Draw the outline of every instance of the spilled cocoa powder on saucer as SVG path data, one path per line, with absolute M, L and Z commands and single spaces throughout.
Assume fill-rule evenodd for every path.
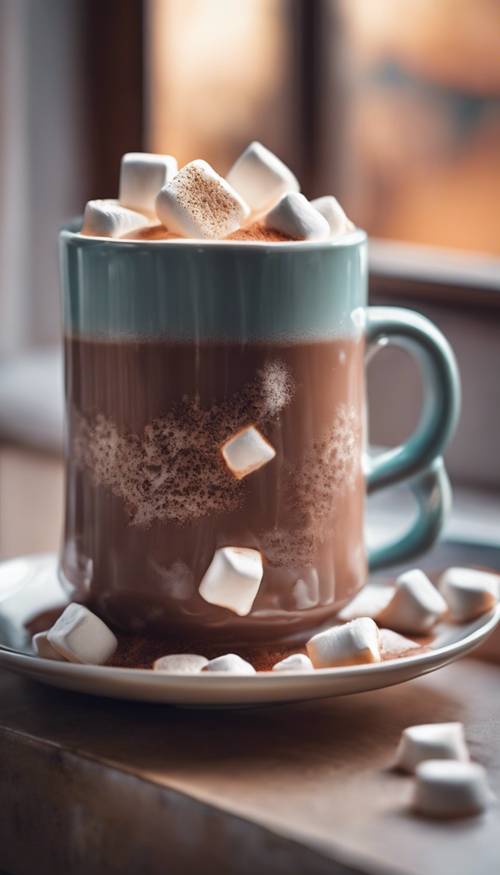
M 118 638 L 118 648 L 107 664 L 116 667 L 147 669 L 152 669 L 154 661 L 165 655 L 181 653 L 197 653 L 211 659 L 229 652 L 234 653 L 251 663 L 257 671 L 271 671 L 274 665 L 293 653 L 306 653 L 306 646 L 276 646 L 240 647 L 236 644 L 223 646 L 204 645 L 194 642 L 156 639 L 135 635 L 120 634 L 115 631 Z M 428 636 L 414 641 L 414 648 L 406 648 L 400 652 L 381 649 L 382 661 L 404 657 L 408 655 L 427 650 L 432 637 Z

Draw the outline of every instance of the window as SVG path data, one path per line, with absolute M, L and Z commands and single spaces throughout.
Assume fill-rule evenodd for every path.
M 6 231 L 0 241 L 0 354 L 11 356 L 31 347 L 58 342 L 59 330 L 56 228 L 92 197 L 116 194 L 120 154 L 142 148 L 175 152 L 181 162 L 203 156 L 223 173 L 249 139 L 261 139 L 295 170 L 310 197 L 333 192 L 371 236 L 372 302 L 402 303 L 426 312 L 449 335 L 459 358 L 464 384 L 464 408 L 458 436 L 448 456 L 452 473 L 464 482 L 500 485 L 496 446 L 500 405 L 496 375 L 500 368 L 499 320 L 500 316 L 500 55 L 497 48 L 500 8 L 496 0 L 249 0 L 74 0 L 46 0 L 41 4 L 20 0 L 0 6 L 0 168 L 2 224 Z M 372 436 L 376 442 L 391 443 L 413 424 L 404 411 L 415 406 L 408 390 L 396 387 L 393 408 L 403 412 L 396 423 L 382 405 L 398 353 L 391 351 L 376 359 L 372 371 L 377 404 L 372 406 Z

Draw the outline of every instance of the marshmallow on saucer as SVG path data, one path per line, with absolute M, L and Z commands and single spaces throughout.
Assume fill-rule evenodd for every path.
M 405 633 L 423 634 L 429 631 L 446 612 L 446 604 L 443 598 L 424 573 L 417 568 L 404 573 L 397 578 L 393 596 L 386 606 L 377 616 L 377 621 L 394 630 Z
M 245 427 L 225 441 L 221 448 L 221 452 L 225 462 L 235 478 L 239 480 L 247 476 L 269 462 L 275 457 L 276 453 L 273 447 L 254 425 Z
M 387 606 L 393 597 L 394 589 L 393 585 L 382 583 L 368 583 L 337 613 L 337 618 L 343 622 L 349 621 L 361 617 L 370 617 L 378 622 L 378 617 Z
M 199 673 L 208 663 L 208 659 L 202 656 L 193 654 L 174 654 L 164 656 L 156 660 L 153 665 L 153 670 L 171 673 L 180 673 L 184 674 Z
M 417 768 L 412 807 L 416 812 L 431 817 L 441 818 L 462 817 L 480 814 L 488 808 L 494 797 L 488 785 L 485 769 L 476 763 L 434 759 L 421 763 Z
M 240 616 L 249 615 L 258 592 L 263 575 L 263 566 L 261 553 L 257 550 L 250 548 L 228 547 L 216 549 L 212 560 L 200 584 L 199 593 L 205 601 L 232 611 Z
M 346 624 L 333 627 L 317 634 L 308 641 L 306 646 L 307 652 L 315 668 L 321 668 L 357 664 L 381 662 L 378 627 L 370 617 L 356 619 Z
M 172 180 L 177 171 L 177 162 L 174 156 L 149 153 L 134 153 L 124 153 L 121 162 L 119 193 L 119 203 L 123 206 L 133 210 L 151 215 L 155 215 L 155 201 L 159 192 L 166 184 Z
M 59 654 L 71 662 L 98 665 L 107 661 L 116 649 L 118 643 L 116 638 L 109 628 L 94 614 L 84 606 L 73 602 L 67 607 L 47 634 L 48 641 Z
M 311 201 L 312 206 L 315 207 L 328 222 L 331 236 L 335 236 L 341 234 L 354 230 L 355 226 L 348 218 L 340 204 L 336 198 L 332 196 L 322 196 Z
M 265 215 L 264 222 L 268 228 L 278 231 L 295 240 L 304 240 L 319 241 L 328 239 L 330 235 L 330 228 L 326 219 L 311 204 L 304 195 L 298 192 L 291 192 L 283 197 L 274 208 Z
M 275 155 L 260 143 L 254 140 L 244 151 L 236 161 L 225 178 L 241 196 L 250 207 L 255 214 L 263 213 L 273 206 L 286 194 L 290 192 L 297 192 L 301 189 L 298 180 L 285 164 Z
M 45 659 L 58 660 L 62 659 L 61 655 L 54 649 L 48 640 L 48 632 L 44 631 L 34 635 L 32 642 L 35 651 L 38 656 Z
M 476 618 L 492 609 L 495 605 L 500 595 L 500 576 L 495 574 L 468 568 L 453 567 L 446 570 L 441 576 L 439 582 L 439 589 L 447 604 L 451 617 L 458 622 L 465 622 Z
M 213 659 L 209 661 L 203 669 L 204 672 L 216 672 L 233 673 L 243 675 L 252 675 L 256 673 L 254 668 L 250 663 L 233 653 L 229 653 Z
M 389 629 L 379 628 L 379 641 L 381 654 L 384 659 L 391 659 L 400 657 L 412 651 L 420 649 L 421 646 L 414 641 L 403 636 Z
M 222 239 L 241 227 L 250 212 L 249 208 L 236 191 L 204 160 L 195 160 L 184 166 L 165 187 L 161 189 L 156 199 L 156 211 L 159 219 L 167 229 L 183 236 L 194 238 Z
M 85 208 L 81 233 L 89 236 L 112 237 L 120 237 L 127 233 L 145 226 L 149 224 L 149 220 L 142 214 L 120 205 L 116 200 L 106 199 L 88 201 Z
M 446 723 L 426 724 L 407 727 L 402 733 L 396 754 L 395 766 L 400 770 L 410 773 L 414 773 L 417 766 L 422 762 L 429 759 L 456 760 L 463 762 L 469 762 L 469 754 L 465 738 L 463 724 L 456 722 Z
M 272 667 L 272 671 L 313 671 L 313 665 L 309 657 L 301 653 L 295 653 L 297 654 L 292 654 L 278 662 Z

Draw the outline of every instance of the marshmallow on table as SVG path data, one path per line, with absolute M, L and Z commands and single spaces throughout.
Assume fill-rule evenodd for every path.
M 154 670 L 163 672 L 189 674 L 192 673 L 199 673 L 208 663 L 208 659 L 202 656 L 193 654 L 174 654 L 164 656 L 156 660 L 153 665 Z
M 109 628 L 94 614 L 84 606 L 73 602 L 65 610 L 47 634 L 48 641 L 59 654 L 71 662 L 98 665 L 107 661 L 116 649 L 118 643 L 116 638 Z
M 492 609 L 500 596 L 500 576 L 495 574 L 468 568 L 453 567 L 446 570 L 441 576 L 439 582 L 439 589 L 447 604 L 451 617 L 458 622 L 463 622 L 474 619 Z
M 245 616 L 249 614 L 258 592 L 263 575 L 263 568 L 262 557 L 259 551 L 251 548 L 228 547 L 216 549 L 212 560 L 199 586 L 199 593 L 205 601 L 232 611 L 240 616 Z
M 488 785 L 484 768 L 476 763 L 434 759 L 421 763 L 417 768 L 412 806 L 414 810 L 423 815 L 440 818 L 469 816 L 479 814 L 487 809 L 494 797 Z
M 249 208 L 236 191 L 204 160 L 195 160 L 184 166 L 165 187 L 161 189 L 156 199 L 156 211 L 159 219 L 167 229 L 187 237 L 214 239 L 221 239 L 239 229 L 249 214 Z
M 411 651 L 418 650 L 422 646 L 390 629 L 379 628 L 379 641 L 381 654 L 383 659 L 387 659 L 396 658 L 404 655 Z
M 377 626 L 371 618 L 366 617 L 356 619 L 346 624 L 333 627 L 317 634 L 308 641 L 306 646 L 307 652 L 315 668 L 321 668 L 355 664 L 371 663 L 380 662 L 381 658 L 379 646 L 379 634 Z
M 301 653 L 295 653 L 297 654 L 292 654 L 275 664 L 272 668 L 273 671 L 313 671 L 313 665 L 309 657 Z
M 469 754 L 465 738 L 463 724 L 456 722 L 446 723 L 426 724 L 407 727 L 402 733 L 396 754 L 395 768 L 412 774 L 421 762 L 429 759 L 454 760 L 469 762 Z
M 275 155 L 260 143 L 255 140 L 247 147 L 234 164 L 225 178 L 241 196 L 254 212 L 258 214 L 266 211 L 276 204 L 284 195 L 290 192 L 297 192 L 301 189 L 298 180 L 285 164 Z
M 331 236 L 342 234 L 354 230 L 354 224 L 349 220 L 340 204 L 336 198 L 332 196 L 322 196 L 311 201 L 312 206 L 319 211 L 329 224 L 330 232 Z
M 424 573 L 417 568 L 404 573 L 398 577 L 392 598 L 387 605 L 377 616 L 377 621 L 394 630 L 406 633 L 423 634 L 429 631 L 446 612 L 446 604 L 443 598 Z
M 149 153 L 126 153 L 122 158 L 121 163 L 119 191 L 119 203 L 123 206 L 136 211 L 154 215 L 156 198 L 159 192 L 166 184 L 172 180 L 177 171 L 177 162 L 174 156 Z
M 127 233 L 150 224 L 148 218 L 142 214 L 120 205 L 115 199 L 89 200 L 85 208 L 81 233 L 88 235 L 106 237 L 119 237 Z
M 48 640 L 48 632 L 44 631 L 34 635 L 32 642 L 35 651 L 38 656 L 45 659 L 58 660 L 62 659 L 61 655 L 54 649 Z
M 203 669 L 203 672 L 213 672 L 234 673 L 242 675 L 252 675 L 256 673 L 254 668 L 250 663 L 233 653 L 229 653 L 213 659 L 209 661 Z
M 223 458 L 233 475 L 239 480 L 247 476 L 269 462 L 275 457 L 276 453 L 273 447 L 254 425 L 245 427 L 225 441 L 221 448 Z
M 304 240 L 319 241 L 328 239 L 330 235 L 330 228 L 326 219 L 310 203 L 304 195 L 298 192 L 293 192 L 284 196 L 273 209 L 268 212 L 264 218 L 264 222 L 267 227 L 280 232 L 295 240 Z

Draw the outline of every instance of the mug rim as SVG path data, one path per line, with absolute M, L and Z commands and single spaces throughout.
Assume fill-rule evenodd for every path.
M 107 244 L 113 248 L 117 246 L 130 250 L 151 250 L 155 249 L 176 250 L 192 248 L 197 251 L 208 249 L 237 251 L 278 252 L 326 251 L 353 248 L 366 241 L 368 237 L 367 232 L 357 227 L 353 230 L 336 238 L 321 241 L 299 240 L 269 242 L 259 241 L 225 240 L 209 240 L 201 238 L 179 238 L 159 240 L 132 240 L 120 238 L 103 237 L 82 235 L 78 230 L 81 226 L 83 217 L 79 216 L 62 226 L 59 236 L 61 241 L 77 242 L 82 246 L 90 248 Z

